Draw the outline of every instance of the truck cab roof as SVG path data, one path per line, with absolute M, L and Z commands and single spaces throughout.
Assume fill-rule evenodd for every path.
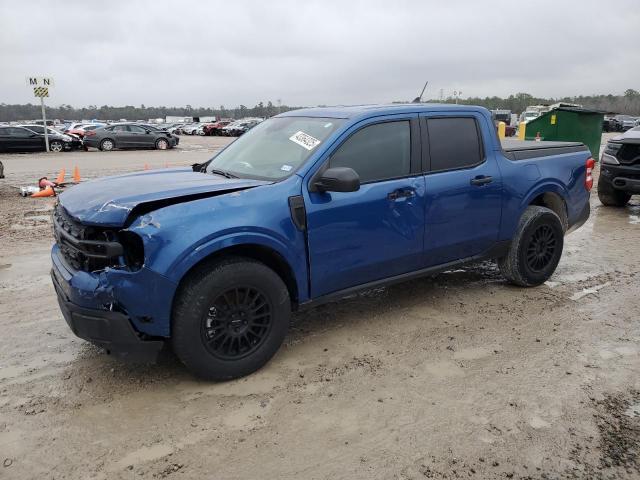
M 469 112 L 470 111 L 482 112 L 483 114 L 488 115 L 488 111 L 482 107 L 465 105 L 445 104 L 413 103 L 405 104 L 372 104 L 348 106 L 337 106 L 306 108 L 282 113 L 277 117 L 285 117 L 296 116 L 336 118 L 345 119 L 366 118 L 374 116 L 378 116 L 409 113 L 415 113 L 441 111 L 452 111 L 457 110 Z

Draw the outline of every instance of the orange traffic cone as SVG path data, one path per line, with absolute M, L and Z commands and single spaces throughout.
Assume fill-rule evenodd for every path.
M 79 183 L 81 180 L 80 174 L 78 166 L 75 166 L 74 169 L 73 178 L 74 182 Z
M 49 186 L 44 189 L 31 195 L 32 198 L 45 197 L 55 196 L 55 193 L 52 187 Z
M 144 165 L 144 170 L 149 170 L 150 168 L 148 164 L 146 162 Z
M 541 139 L 540 132 L 537 132 L 535 139 L 535 141 L 541 141 Z
M 57 177 L 55 181 L 55 183 L 60 184 L 64 182 L 64 178 L 66 173 L 64 168 L 62 168 Z

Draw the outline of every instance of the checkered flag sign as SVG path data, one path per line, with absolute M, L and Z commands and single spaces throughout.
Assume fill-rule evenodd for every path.
M 33 89 L 35 98 L 36 97 L 49 97 L 48 88 L 49 87 L 34 87 Z

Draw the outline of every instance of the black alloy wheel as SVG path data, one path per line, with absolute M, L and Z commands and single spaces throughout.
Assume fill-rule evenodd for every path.
M 237 360 L 251 354 L 259 348 L 267 337 L 272 325 L 272 308 L 267 296 L 256 288 L 246 286 L 242 286 L 227 290 L 215 299 L 202 323 L 201 336 L 208 351 L 216 357 L 226 360 Z
M 526 257 L 527 264 L 530 269 L 535 272 L 543 271 L 549 264 L 554 257 L 556 250 L 556 242 L 555 233 L 551 227 L 543 224 L 538 227 L 531 235 L 529 245 L 527 246 Z

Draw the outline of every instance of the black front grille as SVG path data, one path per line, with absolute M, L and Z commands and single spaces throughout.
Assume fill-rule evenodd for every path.
M 118 264 L 117 259 L 122 253 L 122 247 L 116 240 L 116 234 L 114 230 L 83 225 L 68 214 L 58 202 L 55 207 L 53 213 L 53 225 L 56 242 L 64 259 L 68 265 L 77 270 L 92 271 L 99 270 Z
M 616 155 L 616 157 L 620 163 L 629 164 L 640 164 L 640 144 L 626 144 L 626 143 L 621 146 Z

